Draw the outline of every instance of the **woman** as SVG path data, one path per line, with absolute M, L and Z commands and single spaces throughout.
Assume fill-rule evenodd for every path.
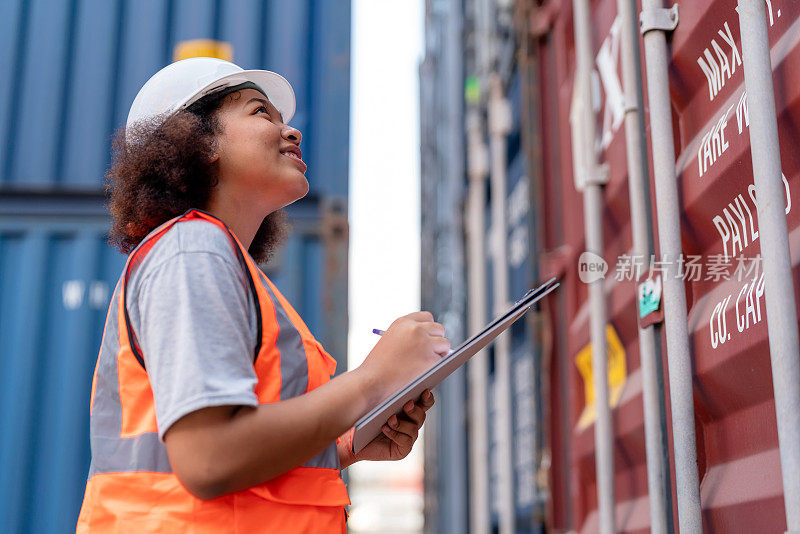
M 131 108 L 126 127 L 115 142 L 114 161 L 108 175 L 113 219 L 112 242 L 130 255 L 112 299 L 92 387 L 91 420 L 92 463 L 78 526 L 78 532 L 344 532 L 347 495 L 339 470 L 359 460 L 394 460 L 407 456 L 434 398 L 429 391 L 385 424 L 382 434 L 355 456 L 351 451 L 353 422 L 450 350 L 443 328 L 425 311 L 396 319 L 359 368 L 332 378 L 336 362 L 327 354 L 279 291 L 258 268 L 282 236 L 281 209 L 309 191 L 300 149 L 301 133 L 287 124 L 294 110 L 294 95 L 287 81 L 269 71 L 245 71 L 229 62 L 208 58 L 195 58 L 174 63 L 155 74 L 141 89 Z

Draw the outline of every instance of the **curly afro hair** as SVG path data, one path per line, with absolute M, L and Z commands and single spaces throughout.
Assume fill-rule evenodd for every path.
M 217 169 L 210 161 L 216 150 L 217 136 L 223 130 L 217 114 L 226 98 L 239 99 L 241 90 L 252 85 L 248 83 L 229 88 L 205 97 L 188 108 L 165 118 L 161 116 L 138 122 L 130 128 L 117 130 L 113 144 L 112 163 L 106 174 L 106 189 L 110 196 L 109 209 L 114 221 L 109 238 L 110 243 L 124 253 L 129 253 L 157 226 L 193 208 L 204 210 L 209 202 L 212 190 L 218 183 Z M 259 228 L 247 252 L 259 263 L 265 263 L 286 235 L 285 211 L 280 210 L 267 216 Z

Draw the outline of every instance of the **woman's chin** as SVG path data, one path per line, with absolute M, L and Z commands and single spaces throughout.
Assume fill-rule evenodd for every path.
M 295 199 L 296 201 L 304 197 L 309 192 L 310 188 L 309 182 L 304 174 L 301 174 L 302 178 L 301 180 L 298 180 L 296 193 L 297 195 Z
M 287 186 L 284 190 L 286 194 L 283 200 L 282 207 L 285 207 L 305 197 L 309 191 L 309 183 L 302 174 L 302 180 L 299 180 L 291 186 Z

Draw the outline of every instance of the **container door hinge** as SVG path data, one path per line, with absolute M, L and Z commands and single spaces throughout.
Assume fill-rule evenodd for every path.
M 678 4 L 674 4 L 671 8 L 652 8 L 643 10 L 640 14 L 640 29 L 642 36 L 651 30 L 671 31 L 675 30 L 679 21 Z
M 605 163 L 601 163 L 594 166 L 593 172 L 587 178 L 584 185 L 604 185 L 608 183 L 610 178 L 610 172 L 609 165 Z

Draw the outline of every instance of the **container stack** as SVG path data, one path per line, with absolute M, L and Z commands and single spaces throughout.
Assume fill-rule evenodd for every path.
M 34 2 L 15 0 L 0 3 L 0 72 L 4 81 L 0 86 L 0 436 L 0 529 L 4 532 L 73 532 L 89 467 L 89 394 L 107 308 L 125 258 L 106 243 L 110 220 L 105 207 L 104 174 L 110 162 L 112 135 L 123 125 L 136 92 L 153 73 L 174 60 L 204 54 L 231 60 L 243 67 L 276 70 L 288 79 L 296 91 L 297 111 L 292 124 L 303 133 L 302 146 L 312 193 L 288 210 L 293 236 L 265 269 L 339 363 L 338 371 L 346 370 L 350 47 L 350 2 L 293 2 L 290 10 L 279 2 L 114 1 Z
M 796 153 L 799 89 L 794 76 L 800 62 L 800 10 L 791 2 L 736 0 L 669 3 L 620 0 L 467 0 L 427 3 L 426 56 L 421 70 L 423 231 L 423 294 L 425 306 L 459 327 L 465 337 L 539 281 L 557 275 L 563 286 L 510 333 L 443 385 L 428 432 L 426 501 L 429 532 L 574 532 L 771 531 L 795 530 L 798 445 L 784 438 L 795 431 L 794 371 L 798 362 L 795 314 L 786 328 L 783 316 L 768 317 L 768 310 L 796 309 L 799 219 L 793 205 L 800 178 Z M 593 370 L 593 330 L 605 333 L 606 377 Z M 766 225 L 758 225 L 776 204 L 785 216 L 789 240 Z M 770 114 L 760 104 L 774 98 L 776 142 L 769 145 Z M 610 423 L 605 433 L 597 397 L 607 390 Z M 768 162 L 753 166 L 751 138 L 758 141 Z M 596 227 L 584 223 L 599 212 L 600 249 L 592 251 Z M 781 251 L 786 251 L 789 278 L 777 275 Z M 763 184 L 780 185 L 778 198 Z M 598 319 L 596 298 L 606 313 Z M 603 289 L 590 298 L 592 283 Z

